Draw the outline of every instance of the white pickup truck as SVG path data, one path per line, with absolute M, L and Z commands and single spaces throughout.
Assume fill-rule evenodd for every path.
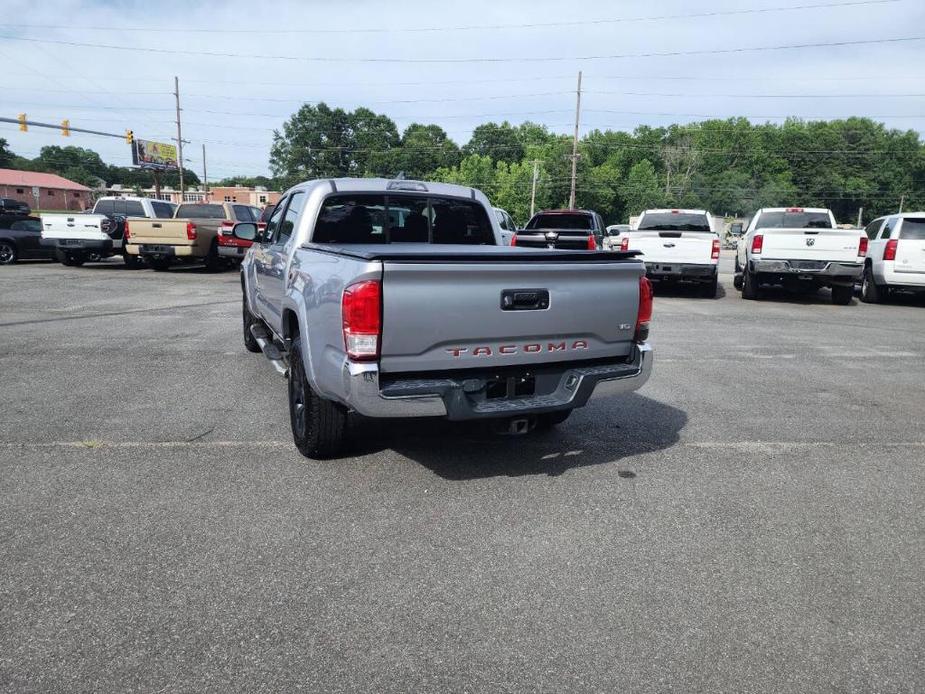
M 811 293 L 822 287 L 831 287 L 833 303 L 843 305 L 851 303 L 855 283 L 861 279 L 869 239 L 861 229 L 838 229 L 832 212 L 824 208 L 761 208 L 752 218 L 746 232 L 738 244 L 736 257 L 734 286 L 742 292 L 743 299 L 759 299 L 762 285 L 779 285 L 791 291 Z
M 42 227 L 41 244 L 53 248 L 59 261 L 66 265 L 79 266 L 86 262 L 122 254 L 128 267 L 139 266 L 138 258 L 124 253 L 124 241 L 125 221 L 128 217 L 169 218 L 173 216 L 174 206 L 168 202 L 137 197 L 103 197 L 98 199 L 90 213 L 46 213 L 41 215 Z
M 653 281 L 696 283 L 701 285 L 704 297 L 715 297 L 717 291 L 720 242 L 718 234 L 713 230 L 713 216 L 704 210 L 654 209 L 643 212 L 635 227 L 622 232 L 619 248 L 623 251 L 640 251 L 646 266 L 647 277 Z

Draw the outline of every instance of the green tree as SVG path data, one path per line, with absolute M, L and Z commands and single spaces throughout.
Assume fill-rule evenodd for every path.
M 462 149 L 463 156 L 480 155 L 489 157 L 496 162 L 518 162 L 522 160 L 525 154 L 525 148 L 517 128 L 505 121 L 500 124 L 492 123 L 486 123 L 475 128 L 469 141 Z
M 426 179 L 440 168 L 454 168 L 460 162 L 460 151 L 458 147 L 439 126 L 414 123 L 406 128 L 402 136 L 400 147 L 390 151 L 386 159 L 387 170 L 383 173 L 389 177 L 403 173 L 407 179 Z
M 341 108 L 331 108 L 322 102 L 317 105 L 305 104 L 283 125 L 282 132 L 274 131 L 270 157 L 271 172 L 287 187 L 305 179 L 348 176 L 353 170 L 352 150 L 355 144 L 352 134 L 349 114 Z
M 0 137 L 0 168 L 6 168 L 11 165 L 15 157 L 13 153 L 8 147 L 8 143 L 6 139 Z
M 627 216 L 637 215 L 645 209 L 662 207 L 665 203 L 663 190 L 661 189 L 654 165 L 648 159 L 643 159 L 631 168 L 625 182 L 621 188 L 621 195 L 623 199 L 623 205 Z

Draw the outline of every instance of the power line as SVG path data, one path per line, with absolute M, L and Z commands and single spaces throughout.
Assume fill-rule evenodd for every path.
M 591 94 L 634 96 L 674 97 L 693 98 L 712 98 L 721 97 L 759 99 L 776 98 L 809 99 L 844 98 L 867 98 L 871 99 L 884 98 L 920 98 L 925 97 L 924 93 L 885 93 L 811 94 L 791 94 L 721 93 L 702 92 L 684 93 L 673 93 L 630 91 L 586 90 Z
M 417 58 L 373 57 L 355 58 L 335 56 L 320 56 L 310 57 L 286 55 L 251 54 L 119 45 L 34 38 L 8 35 L 0 36 L 0 40 L 5 40 L 88 48 L 96 48 L 120 51 L 246 59 L 279 60 L 314 63 L 426 64 L 507 63 L 525 62 L 532 63 L 628 59 L 636 58 L 736 54 L 769 51 L 798 50 L 808 48 L 895 44 L 925 40 L 925 36 L 900 37 L 793 44 L 769 46 L 751 46 L 720 49 L 706 49 L 646 52 L 605 55 L 562 56 L 480 57 L 454 58 Z
M 853 82 L 873 80 L 880 81 L 886 79 L 904 81 L 925 81 L 925 75 L 906 75 L 828 76 L 800 76 L 736 75 L 718 76 L 696 75 L 656 75 L 636 73 L 631 75 L 592 75 L 584 79 L 599 80 L 653 81 L 661 80 L 672 81 L 763 82 Z M 364 86 L 385 86 L 382 80 L 368 81 L 295 82 L 291 81 L 280 82 L 257 80 L 185 79 L 183 83 L 198 84 L 227 84 L 239 86 L 280 87 L 300 88 L 313 87 L 333 87 L 350 88 Z M 504 83 L 535 81 L 573 80 L 574 75 L 544 75 L 540 76 L 522 76 L 506 78 L 408 81 L 389 81 L 387 87 Z M 98 82 L 130 82 L 135 83 L 162 79 L 163 75 L 136 75 L 123 77 L 109 75 L 93 78 Z M 222 94 L 196 94 L 195 96 L 206 98 L 252 99 L 255 97 L 230 96 Z M 172 95 L 172 92 L 131 92 L 120 90 L 119 95 Z M 35 91 L 36 88 L 5 85 L 4 90 L 20 90 Z M 84 93 L 79 90 L 46 90 L 58 93 Z M 4 72 L 7 77 L 27 75 L 23 73 Z
M 264 29 L 258 28 L 240 29 L 165 27 L 113 26 L 89 26 L 26 24 L 0 24 L 0 26 L 18 29 L 44 29 L 90 31 L 159 33 L 216 33 L 269 34 L 377 34 L 474 31 L 516 29 L 555 28 L 612 24 L 746 15 L 805 10 L 892 4 L 900 0 L 853 0 L 845 2 L 816 3 L 800 5 L 728 10 L 618 18 L 603 18 L 591 20 L 576 20 L 549 22 L 515 23 L 428 27 L 406 27 L 388 28 L 384 27 L 339 29 L 312 28 Z

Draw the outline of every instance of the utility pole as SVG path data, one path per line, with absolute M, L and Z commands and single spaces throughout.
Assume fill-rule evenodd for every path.
M 202 146 L 203 180 L 204 200 L 206 202 L 210 201 L 209 200 L 209 195 L 207 174 L 206 153 L 206 149 L 204 143 Z
M 534 214 L 535 207 L 536 189 L 538 177 L 538 160 L 534 160 L 533 165 L 532 190 L 531 191 L 530 216 L 532 218 Z
M 857 223 L 857 227 L 860 228 L 862 227 L 862 223 L 863 207 L 860 207 L 858 213 Z
M 902 213 L 904 205 L 904 198 L 905 198 L 904 194 L 901 196 L 898 213 Z
M 574 209 L 576 204 L 576 186 L 578 151 L 578 142 L 580 115 L 582 74 L 580 70 L 578 75 L 575 125 L 573 143 L 571 177 L 571 184 L 569 204 L 569 209 Z
M 184 185 L 183 154 L 183 143 L 181 127 L 181 119 L 180 115 L 181 111 L 179 96 L 179 88 L 178 77 L 175 75 L 175 89 L 174 93 L 176 104 L 176 119 L 177 133 L 178 155 L 179 178 L 180 194 L 180 202 L 182 205 L 185 190 Z

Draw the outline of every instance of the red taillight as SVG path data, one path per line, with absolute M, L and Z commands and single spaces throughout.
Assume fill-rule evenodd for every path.
M 711 259 L 718 260 L 720 256 L 720 243 L 718 239 L 713 239 L 712 244 Z
M 887 241 L 884 249 L 883 260 L 886 261 L 894 261 L 896 256 L 898 241 L 897 239 L 891 239 Z
M 649 329 L 649 324 L 651 320 L 653 308 L 653 295 L 651 283 L 646 276 L 641 276 L 639 283 L 639 300 L 637 318 L 634 339 L 637 342 L 642 342 L 648 339 Z
M 230 220 L 225 220 L 221 222 L 219 231 L 221 235 L 232 235 L 235 222 Z
M 517 233 L 513 234 L 510 240 L 510 246 L 516 246 L 517 244 Z
M 629 238 L 624 236 L 621 240 L 620 248 L 621 252 L 625 252 L 629 250 Z
M 867 253 L 869 240 L 866 236 L 862 236 L 860 239 L 858 251 L 858 257 L 865 257 Z
M 790 208 L 786 208 L 786 212 L 791 213 L 800 213 L 804 212 L 804 208 L 796 207 L 792 207 Z
M 595 237 L 593 235 L 589 235 L 587 243 L 587 250 L 597 250 L 597 246 Z
M 758 234 L 753 237 L 751 248 L 751 252 L 754 254 L 761 254 L 763 247 L 763 235 Z
M 124 223 L 124 241 L 127 242 L 130 240 L 130 228 L 128 220 L 126 219 Z
M 197 236 L 197 232 L 195 224 L 191 222 L 187 222 L 186 231 L 187 236 L 188 240 L 196 240 Z
M 381 285 L 379 281 L 364 281 L 348 286 L 344 291 L 342 299 L 342 313 L 344 344 L 349 359 L 356 361 L 373 361 L 378 358 L 381 332 Z

